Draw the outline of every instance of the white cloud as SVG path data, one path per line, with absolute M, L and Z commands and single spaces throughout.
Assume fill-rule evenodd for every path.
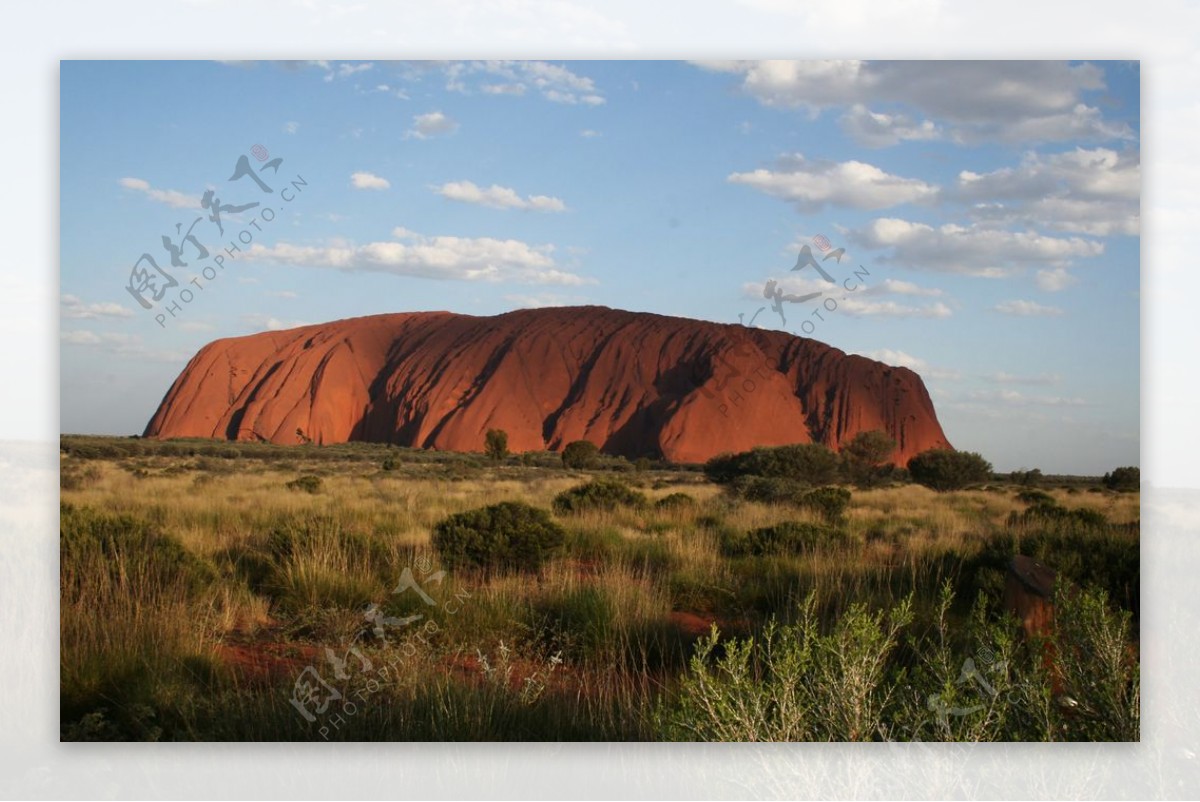
M 976 391 L 967 394 L 966 398 L 971 401 L 1010 406 L 1087 406 L 1091 403 L 1082 398 L 1076 397 L 1046 396 L 1029 396 L 1013 390 L 999 389 Z
M 745 173 L 733 173 L 727 178 L 730 182 L 750 186 L 765 193 L 794 203 L 803 210 L 814 211 L 828 205 L 848 206 L 852 208 L 875 210 L 910 202 L 928 201 L 937 196 L 937 188 L 920 180 L 891 175 L 872 165 L 857 161 L 840 162 L 807 160 L 799 153 L 780 158 L 774 170 L 760 169 Z
M 419 139 L 426 139 L 436 136 L 452 133 L 458 129 L 459 124 L 439 110 L 423 114 L 415 115 L 413 119 L 413 127 L 406 132 L 406 136 Z
M 352 173 L 351 178 L 352 186 L 357 189 L 382 190 L 390 188 L 390 182 L 387 180 L 372 173 L 363 171 Z
M 862 356 L 890 365 L 906 368 L 918 373 L 924 378 L 948 380 L 956 380 L 961 378 L 961 373 L 957 370 L 932 367 L 924 360 L 900 350 L 886 349 L 887 348 L 861 352 Z
M 916 121 L 904 114 L 888 114 L 880 112 L 874 112 L 861 104 L 855 104 L 839 121 L 842 128 L 858 142 L 868 147 L 878 148 L 892 146 L 904 141 L 923 141 L 939 139 L 943 136 L 942 131 L 930 120 Z
M 65 294 L 60 298 L 60 313 L 63 318 L 76 319 L 94 319 L 102 317 L 128 318 L 133 317 L 133 311 L 119 304 L 112 302 L 86 303 L 76 296 Z
M 956 199 L 979 202 L 971 209 L 977 218 L 1002 223 L 1034 223 L 1054 230 L 1100 236 L 1116 234 L 1138 235 L 1140 227 L 1139 203 L 1141 184 L 1140 159 L 1136 149 L 1119 152 L 1107 148 L 1078 149 L 1054 154 L 1027 153 L 1018 167 L 1001 169 L 982 174 L 962 170 L 952 194 Z
M 352 76 L 356 74 L 368 71 L 374 67 L 373 63 L 367 62 L 345 62 L 339 63 L 335 68 L 330 62 L 324 61 L 307 62 L 313 66 L 320 67 L 326 71 L 324 79 L 327 82 L 332 82 L 335 77 L 344 79 Z
M 520 96 L 526 93 L 527 87 L 521 83 L 512 83 L 510 84 L 485 84 L 481 86 L 481 90 L 486 94 L 499 95 L 511 95 Z
M 1056 374 L 1021 375 L 1013 374 L 1001 371 L 983 376 L 987 381 L 1002 384 L 1041 385 L 1051 385 L 1058 384 L 1062 377 Z
M 584 138 L 597 138 L 602 136 L 601 132 L 591 129 L 585 129 L 580 131 L 580 136 Z
M 508 294 L 502 297 L 513 305 L 514 309 L 532 309 L 578 305 L 586 302 L 586 297 L 575 295 L 564 295 L 552 293 L 543 293 L 534 295 Z
M 595 281 L 559 268 L 553 260 L 553 245 L 532 245 L 514 239 L 468 238 L 449 236 L 425 236 L 398 226 L 393 232 L 394 239 L 357 245 L 337 242 L 324 246 L 303 246 L 282 242 L 269 247 L 257 243 L 249 249 L 247 257 L 281 264 L 355 271 L 369 271 L 446 280 L 501 282 L 506 281 L 533 284 L 581 285 Z
M 279 291 L 269 291 L 265 294 L 269 297 L 273 297 L 288 300 L 293 300 L 299 297 L 297 292 L 286 290 Z
M 470 181 L 448 182 L 435 190 L 438 194 L 450 200 L 486 206 L 499 209 L 516 209 L 549 212 L 561 212 L 566 210 L 566 205 L 561 199 L 543 195 L 533 195 L 522 198 L 515 190 L 494 184 L 486 188 L 482 188 Z
M 298 122 L 293 121 L 289 121 L 285 123 L 284 128 L 285 133 L 290 134 L 296 134 L 300 126 Z
M 1104 250 L 1103 243 L 1076 237 L 1065 238 L 1042 235 L 1035 232 L 1013 232 L 973 225 L 945 224 L 939 227 L 893 218 L 878 218 L 861 228 L 848 231 L 848 238 L 856 244 L 873 249 L 890 249 L 891 253 L 883 260 L 917 269 L 922 269 L 986 277 L 1003 277 L 1030 265 L 1065 267 L 1075 259 L 1099 256 Z
M 1004 314 L 1024 317 L 1037 316 L 1059 316 L 1065 313 L 1061 308 L 1043 305 L 1033 301 L 1025 300 L 1012 300 L 998 303 L 992 309 Z
M 488 94 L 519 96 L 524 95 L 530 87 L 548 101 L 565 104 L 602 105 L 606 101 L 592 79 L 578 74 L 565 66 L 542 61 L 493 61 L 459 62 L 446 66 L 446 72 L 455 91 L 467 91 L 466 80 L 468 76 L 483 75 L 487 83 L 481 84 L 480 90 Z
M 307 326 L 312 324 L 303 321 L 293 320 L 284 320 L 264 314 L 256 313 L 241 316 L 242 321 L 256 331 L 279 331 Z
M 147 348 L 139 335 L 105 332 L 95 332 L 87 330 L 72 330 L 60 332 L 61 344 L 98 349 L 123 358 L 133 358 L 143 361 L 168 362 L 185 362 L 191 358 L 191 353 Z
M 1035 277 L 1035 282 L 1039 289 L 1049 292 L 1060 291 L 1076 283 L 1078 279 L 1063 268 L 1039 269 Z
M 124 188 L 143 193 L 153 201 L 165 204 L 173 208 L 192 208 L 197 209 L 201 208 L 200 196 L 190 195 L 174 190 L 167 190 L 155 189 L 145 180 L 132 177 L 122 177 L 118 183 Z
M 924 116 L 945 122 L 949 139 L 959 142 L 994 140 L 1010 142 L 1080 139 L 1135 139 L 1128 125 L 1106 121 L 1098 109 L 1083 102 L 1083 93 L 1105 89 L 1103 70 L 1094 64 L 1072 65 L 1063 61 L 916 61 L 882 62 L 828 61 L 745 61 L 701 62 L 698 66 L 739 76 L 742 90 L 766 106 L 804 109 L 815 115 L 825 108 L 862 106 L 865 113 L 852 112 L 848 125 L 868 134 L 881 122 L 868 117 L 870 104 L 908 104 Z M 909 134 L 921 134 L 925 122 L 898 126 Z M 883 145 L 893 134 L 885 134 L 876 141 Z M 903 139 L 896 131 L 895 141 Z

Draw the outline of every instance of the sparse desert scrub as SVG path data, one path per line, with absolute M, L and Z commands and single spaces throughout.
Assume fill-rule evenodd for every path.
M 581 486 L 580 474 L 564 470 L 555 454 L 491 462 L 459 455 L 378 446 L 296 447 L 87 438 L 64 446 L 62 487 L 62 734 L 67 739 L 654 739 L 668 736 L 653 710 L 679 710 L 692 656 L 714 622 L 721 634 L 708 657 L 711 670 L 736 638 L 762 644 L 767 625 L 800 626 L 808 599 L 820 639 L 910 601 L 913 620 L 887 658 L 887 671 L 924 672 L 926 678 L 881 707 L 884 728 L 853 737 L 946 739 L 1125 737 L 1136 728 L 1138 494 L 1070 491 L 1085 484 L 1039 486 L 1064 513 L 1030 514 L 1019 485 L 939 492 L 912 484 L 856 489 L 836 521 L 817 509 L 734 498 L 698 473 L 658 466 L 612 494 L 618 503 L 582 504 L 552 516 L 564 536 L 536 573 L 479 572 L 443 558 L 433 546 L 437 525 L 449 517 L 509 502 L 550 510 L 558 496 Z M 997 633 L 1017 633 L 999 614 L 1004 567 L 1016 552 L 1037 557 L 1088 594 L 1107 590 L 1107 599 L 1084 608 L 1089 623 L 1076 627 L 1077 684 L 1127 711 L 1101 726 L 1083 730 L 1042 705 L 1042 719 L 1025 714 L 939 724 L 927 701 L 974 651 L 975 609 Z M 347 694 L 367 682 L 352 646 L 375 667 L 394 666 L 358 714 L 338 727 L 304 719 L 289 702 L 306 667 Z M 837 533 L 761 554 L 726 547 L 762 532 Z M 945 671 L 935 672 L 929 650 L 940 625 L 946 630 Z M 320 493 L 290 492 L 284 484 L 306 474 L 321 478 Z M 845 724 L 824 731 L 819 737 L 852 737 Z M 941 613 L 942 587 L 954 590 L 954 604 Z M 345 661 L 338 679 L 326 649 Z M 695 501 L 655 503 L 682 492 Z

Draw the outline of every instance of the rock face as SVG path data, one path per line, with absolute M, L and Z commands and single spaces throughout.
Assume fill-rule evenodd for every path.
M 145 430 L 145 437 L 205 437 L 280 443 L 370 441 L 448 450 L 481 451 L 488 428 L 506 430 L 511 451 L 558 450 L 572 440 L 589 439 L 606 452 L 630 457 L 661 456 L 674 462 L 701 462 L 719 453 L 775 445 L 818 442 L 836 449 L 859 432 L 881 428 L 900 444 L 894 461 L 901 465 L 920 450 L 949 446 L 919 375 L 783 332 L 593 307 L 520 310 L 488 318 L 433 311 L 380 315 L 215 341 L 201 349 L 175 381 Z

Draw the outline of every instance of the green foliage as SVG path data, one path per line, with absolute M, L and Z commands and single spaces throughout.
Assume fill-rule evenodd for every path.
M 665 510 L 686 509 L 695 507 L 696 503 L 695 499 L 686 493 L 676 492 L 668 495 L 656 501 L 655 506 L 656 509 Z
M 1106 488 L 1120 492 L 1134 492 L 1140 490 L 1140 468 L 1131 466 L 1117 468 L 1111 472 L 1104 475 L 1102 482 Z
M 1040 505 L 1038 504 L 1053 505 L 1056 503 L 1051 495 L 1039 490 L 1024 490 L 1017 493 L 1016 500 L 1029 505 Z
M 799 505 L 819 512 L 827 521 L 834 522 L 841 520 L 851 500 L 851 494 L 848 489 L 837 487 L 820 487 L 805 493 L 799 500 Z
M 315 475 L 307 474 L 286 483 L 286 487 L 291 490 L 305 492 L 311 494 L 315 494 L 321 491 L 323 483 L 321 478 Z
M 384 471 L 394 471 L 400 468 L 401 464 L 397 458 L 393 456 L 388 456 L 383 461 L 380 468 Z
M 485 452 L 488 457 L 494 461 L 498 462 L 504 460 L 508 455 L 508 436 L 505 431 L 497 429 L 491 429 L 486 432 L 485 439 Z
M 847 543 L 847 534 L 841 530 L 816 524 L 792 521 L 785 521 L 775 525 L 758 528 L 744 534 L 729 530 L 722 531 L 720 544 L 722 552 L 727 556 L 748 556 L 801 555 L 823 548 Z
M 1018 470 L 1010 473 L 1010 480 L 1014 483 L 1027 487 L 1032 487 L 1040 485 L 1044 481 L 1044 477 L 1040 469 L 1033 469 L 1031 470 Z
M 565 468 L 578 470 L 594 467 L 598 460 L 599 450 L 597 446 L 589 441 L 583 440 L 578 440 L 567 444 L 562 451 L 562 461 Z
M 937 491 L 946 491 L 960 489 L 969 485 L 988 481 L 992 473 L 992 465 L 979 454 L 948 449 L 932 449 L 921 453 L 909 460 L 907 467 L 913 481 Z
M 563 546 L 565 531 L 543 509 L 519 502 L 503 502 L 498 504 L 449 516 L 434 527 L 432 542 L 443 563 L 452 568 L 480 568 L 490 570 L 509 570 L 536 571 Z
M 643 456 L 636 459 L 634 463 L 635 472 L 643 473 L 651 469 L 652 463 L 648 457 Z
M 722 484 L 732 483 L 738 476 L 756 476 L 772 478 L 782 478 L 812 485 L 829 484 L 835 480 L 838 472 L 838 455 L 820 444 L 797 444 L 787 446 L 755 448 L 751 451 L 732 455 L 719 455 L 709 460 L 704 467 L 705 474 L 713 481 Z
M 806 493 L 807 486 L 794 480 L 785 478 L 747 475 L 735 478 L 729 485 L 729 490 L 733 495 L 749 501 L 767 504 L 788 504 L 797 505 Z
M 848 480 L 860 487 L 872 487 L 890 477 L 894 471 L 891 459 L 897 448 L 896 440 L 881 430 L 872 430 L 859 433 L 842 448 L 841 453 L 843 472 Z
M 618 481 L 606 480 L 599 480 L 574 487 L 560 493 L 553 499 L 553 509 L 560 514 L 577 513 L 592 510 L 614 510 L 622 507 L 641 508 L 646 506 L 648 502 L 643 494 Z
M 674 704 L 661 706 L 656 717 L 663 736 L 669 740 L 734 741 L 747 742 L 815 740 L 860 741 L 875 739 L 882 730 L 893 690 L 884 682 L 888 660 L 896 648 L 900 631 L 912 621 L 911 600 L 902 601 L 888 612 L 870 613 L 865 606 L 853 604 L 828 635 L 819 632 L 814 595 L 810 595 L 800 610 L 796 625 L 780 625 L 772 618 L 759 637 L 721 641 L 715 625 L 709 637 L 699 643 Z
M 182 587 L 191 593 L 200 592 L 216 579 L 216 572 L 212 564 L 188 551 L 176 537 L 159 531 L 142 519 L 64 503 L 60 507 L 60 554 L 64 570 L 85 566 L 104 566 L 118 581 L 140 581 L 155 589 L 171 589 Z

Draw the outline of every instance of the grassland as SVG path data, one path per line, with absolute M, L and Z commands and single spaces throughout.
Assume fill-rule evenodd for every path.
M 879 740 L 1136 740 L 1138 736 L 1137 628 L 1139 499 L 1076 478 L 1040 487 L 1062 508 L 1099 513 L 1066 521 L 1023 516 L 1029 505 L 1005 482 L 945 494 L 907 483 L 856 491 L 832 538 L 797 553 L 749 554 L 729 549 L 745 533 L 787 522 L 831 526 L 817 511 L 734 499 L 696 469 L 608 460 L 592 471 L 566 471 L 553 453 L 489 461 L 480 456 L 361 445 L 328 447 L 64 437 L 62 447 L 61 735 L 66 740 Z M 453 514 L 512 500 L 551 510 L 556 494 L 599 476 L 618 478 L 644 493 L 652 504 L 554 515 L 567 532 L 565 546 L 538 572 L 447 571 L 430 541 L 435 524 Z M 1050 644 L 1025 642 L 1000 604 L 1006 563 L 1017 552 L 1035 555 L 1070 581 Z M 653 504 L 681 492 L 693 503 Z

